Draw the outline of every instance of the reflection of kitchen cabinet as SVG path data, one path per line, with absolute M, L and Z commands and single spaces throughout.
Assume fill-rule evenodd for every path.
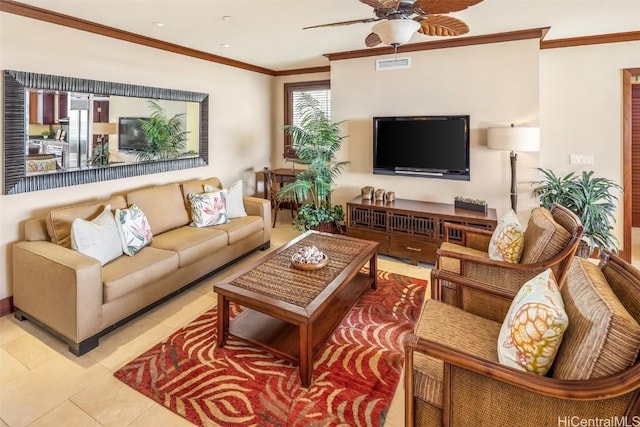
M 66 93 L 59 94 L 52 92 L 29 92 L 29 124 L 57 124 L 59 119 L 67 116 L 67 104 L 68 94 Z
M 109 122 L 109 100 L 93 100 L 93 121 L 97 123 L 105 123 Z

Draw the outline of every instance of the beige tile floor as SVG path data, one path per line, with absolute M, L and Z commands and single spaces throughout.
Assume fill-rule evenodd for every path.
M 100 347 L 79 358 L 69 353 L 66 345 L 27 321 L 19 322 L 11 315 L 0 318 L 0 426 L 132 426 L 190 426 L 190 423 L 122 383 L 113 376 L 113 372 L 173 332 L 216 304 L 216 299 L 212 291 L 212 283 L 237 268 L 237 264 L 186 291 L 100 339 Z M 428 278 L 428 265 L 413 266 L 405 262 L 381 256 L 378 263 L 379 269 L 415 277 Z M 290 227 L 291 217 L 286 210 L 278 214 L 279 222 L 273 232 L 271 249 L 278 247 L 298 234 Z M 403 425 L 404 409 L 404 395 L 401 379 L 388 415 L 386 426 L 399 427 Z M 263 256 L 260 251 L 251 257 Z

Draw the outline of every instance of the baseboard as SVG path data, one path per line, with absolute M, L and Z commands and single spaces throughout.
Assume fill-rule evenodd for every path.
M 0 317 L 2 317 L 11 313 L 14 311 L 13 300 L 13 298 L 14 297 L 10 296 L 3 299 L 0 299 Z

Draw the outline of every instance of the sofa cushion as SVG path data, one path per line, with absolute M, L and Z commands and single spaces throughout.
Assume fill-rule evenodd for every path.
M 599 268 L 590 261 L 575 257 L 571 265 L 561 292 L 571 324 L 565 335 L 564 340 L 555 362 L 553 376 L 558 379 L 581 380 L 607 376 L 625 369 L 635 361 L 640 347 L 640 326 L 627 311 L 613 292 Z
M 185 207 L 179 184 L 167 184 L 160 186 L 147 188 L 131 192 L 127 194 L 127 203 L 131 205 L 135 204 L 144 212 L 149 222 L 152 232 L 154 236 L 169 230 L 189 224 L 189 216 Z
M 132 256 L 145 246 L 151 243 L 153 236 L 147 219 L 144 213 L 138 206 L 134 204 L 130 208 L 124 209 L 116 209 L 115 214 L 115 221 L 119 238 L 121 243 L 121 247 L 125 255 Z
M 179 265 L 179 258 L 176 252 L 156 248 L 147 246 L 142 249 L 132 257 L 128 257 L 122 256 L 113 261 L 102 268 L 103 285 L 103 304 L 112 301 L 137 289 L 163 278 L 178 269 Z
M 126 202 L 123 196 L 115 196 L 106 200 L 95 201 L 72 205 L 54 209 L 49 212 L 46 217 L 46 225 L 48 234 L 51 241 L 56 244 L 71 249 L 71 226 L 73 221 L 77 218 L 81 218 L 87 220 L 97 217 L 104 209 L 106 205 L 111 205 L 111 209 L 122 208 L 127 207 Z
M 106 205 L 102 213 L 90 221 L 78 218 L 73 221 L 71 231 L 71 243 L 73 249 L 83 254 L 97 259 L 104 265 L 122 255 L 123 252 L 114 217 L 111 211 L 110 205 Z
M 488 249 L 489 258 L 494 260 L 503 261 L 511 263 L 518 263 L 522 254 L 523 244 L 523 234 L 522 227 L 514 211 L 510 209 L 500 220 L 492 235 Z
M 228 223 L 229 221 L 226 210 L 226 202 L 227 190 L 220 190 L 214 192 L 197 194 L 192 192 L 188 195 L 191 206 L 191 215 L 192 221 L 189 225 L 196 227 L 204 227 Z
M 261 217 L 253 216 L 247 216 L 243 217 L 235 218 L 228 223 L 215 226 L 214 229 L 223 230 L 228 233 L 229 244 L 234 244 L 253 234 L 262 232 L 264 227 L 264 223 Z
M 545 375 L 552 365 L 563 338 L 564 333 L 569 323 L 568 317 L 552 271 L 547 269 L 524 284 L 514 298 L 502 325 L 497 343 L 498 357 L 501 364 L 540 375 Z
M 501 324 L 464 311 L 445 303 L 429 299 L 425 301 L 415 328 L 415 335 L 479 357 L 487 360 L 498 361 L 495 343 L 497 342 Z M 443 362 L 424 355 L 414 353 L 414 395 L 419 398 L 437 407 L 442 409 L 443 393 L 442 376 Z M 443 321 L 447 324 L 447 328 L 441 328 Z
M 571 238 L 571 234 L 563 227 L 554 220 L 550 212 L 544 208 L 540 207 L 533 209 L 526 229 L 524 235 L 524 243 L 522 256 L 520 260 L 520 264 L 531 264 L 547 260 L 554 257 L 566 247 Z
M 165 232 L 155 237 L 152 243 L 152 247 L 173 251 L 177 253 L 179 257 L 179 266 L 182 267 L 189 265 L 227 246 L 229 242 L 228 234 L 223 230 L 218 229 L 214 227 L 208 228 L 199 228 L 184 226 L 179 228 Z
M 629 269 L 617 263 L 610 262 L 604 265 L 602 271 L 610 287 L 632 317 L 640 324 L 640 273 L 635 269 Z

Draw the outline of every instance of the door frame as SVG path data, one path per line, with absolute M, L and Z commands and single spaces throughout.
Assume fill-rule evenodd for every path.
M 631 81 L 634 76 L 640 76 L 640 68 L 628 68 L 622 70 L 622 92 L 623 114 L 622 121 L 623 155 L 623 246 L 624 249 L 620 251 L 620 256 L 627 261 L 631 263 L 632 249 L 632 155 L 632 102 Z

